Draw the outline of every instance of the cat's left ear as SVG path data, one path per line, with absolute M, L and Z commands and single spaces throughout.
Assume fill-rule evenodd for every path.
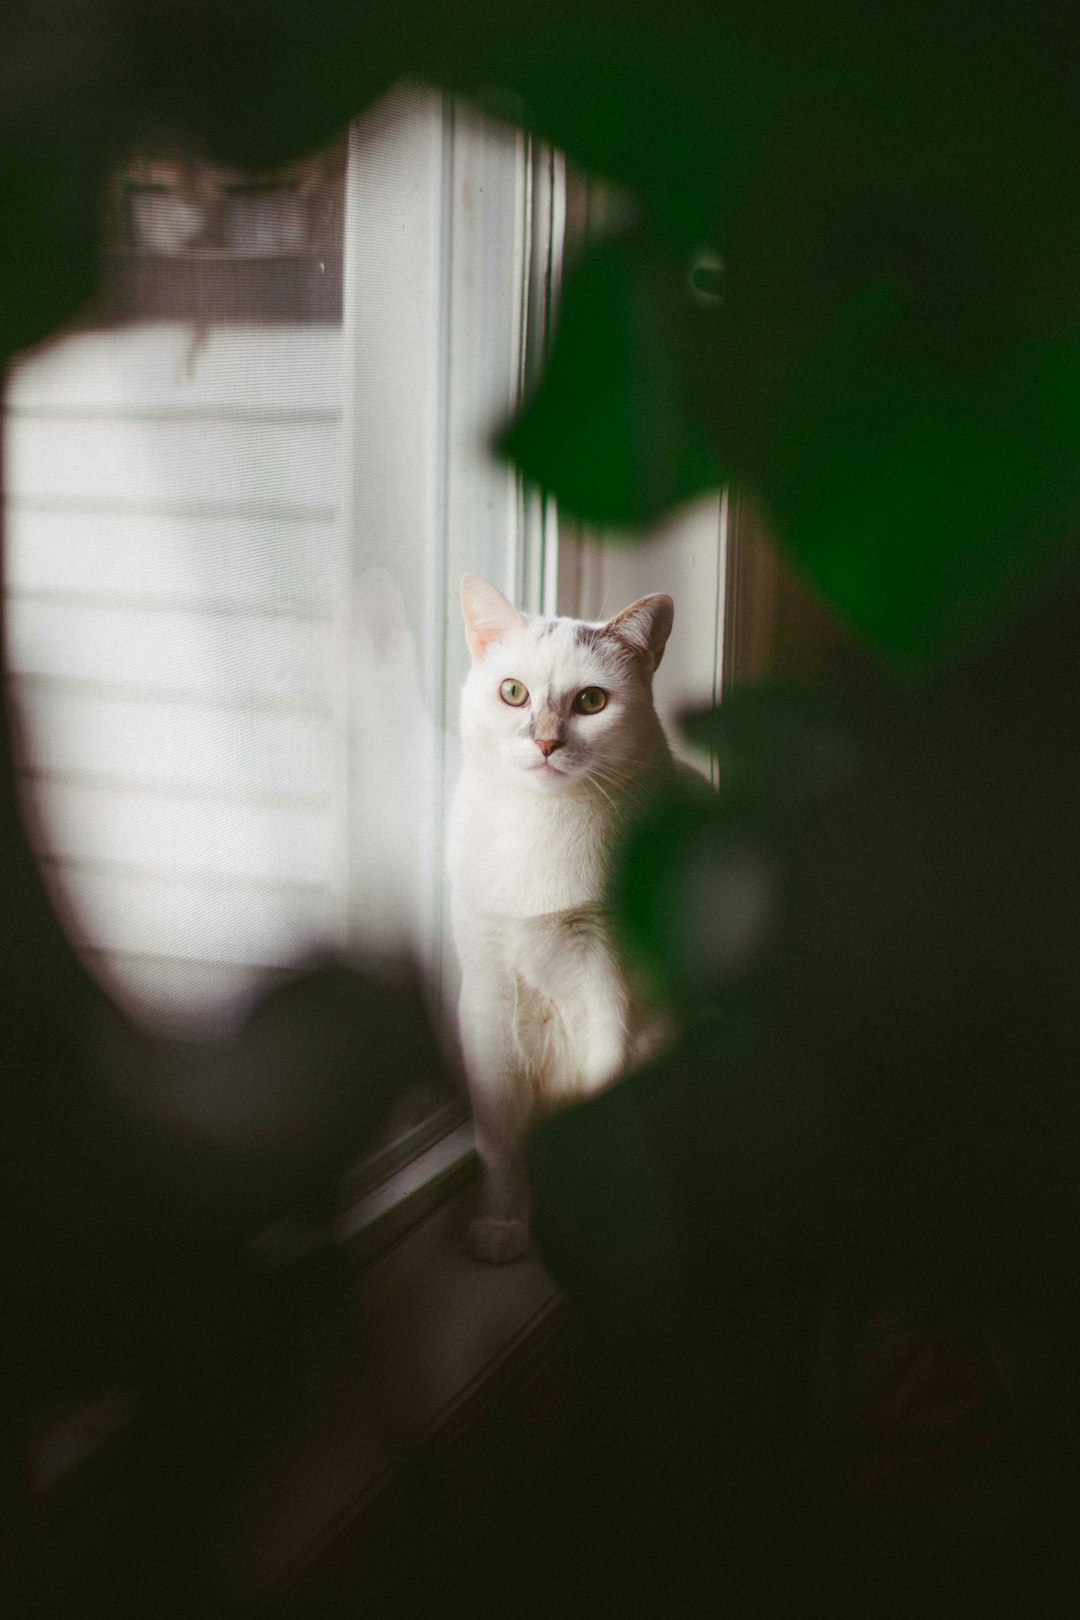
M 665 594 L 653 594 L 638 600 L 622 611 L 605 626 L 605 632 L 613 635 L 631 648 L 640 660 L 646 672 L 650 673 L 658 667 L 673 625 L 674 605 L 672 598 Z
M 519 613 L 499 590 L 479 575 L 468 573 L 463 576 L 461 587 L 461 600 L 469 649 L 474 661 L 482 657 L 487 647 L 523 622 Z

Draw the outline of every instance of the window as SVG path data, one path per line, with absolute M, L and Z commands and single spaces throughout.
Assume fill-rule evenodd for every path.
M 262 978 L 327 936 L 341 945 L 379 938 L 401 900 L 375 882 L 388 784 L 349 748 L 386 741 L 362 731 L 367 646 L 358 616 L 370 591 L 383 617 L 394 588 L 368 572 L 388 573 L 405 609 L 426 711 L 433 719 L 417 774 L 427 792 L 405 842 L 419 847 L 424 891 L 414 896 L 426 937 L 438 932 L 436 807 L 458 661 L 443 599 L 451 572 L 478 559 L 513 590 L 525 509 L 510 475 L 485 461 L 483 435 L 523 386 L 524 280 L 537 166 L 521 138 L 480 125 L 433 95 L 397 95 L 338 146 L 280 174 L 247 176 L 177 159 L 137 159 L 117 177 L 111 204 L 107 286 L 79 330 L 23 360 L 8 385 L 9 621 L 25 783 L 46 862 L 99 972 L 155 1019 L 226 1019 Z M 388 725 L 416 753 L 419 720 L 398 689 Z
M 568 221 L 581 199 L 558 156 L 432 92 L 399 89 L 330 149 L 279 172 L 245 175 L 173 156 L 140 155 L 117 175 L 110 204 L 106 286 L 77 328 L 15 366 L 7 387 L 8 624 L 23 787 L 42 862 L 88 962 L 121 999 L 161 1029 L 227 1029 L 261 986 L 326 942 L 358 952 L 414 944 L 444 1005 L 452 1003 L 457 973 L 443 923 L 442 830 L 454 772 L 457 698 L 467 662 L 456 588 L 464 570 L 481 571 L 528 610 L 604 617 L 651 589 L 675 595 L 678 626 L 656 686 L 664 715 L 716 696 L 722 678 L 728 502 L 709 498 L 637 546 L 614 548 L 578 531 L 488 453 L 488 438 L 531 385 L 548 340 Z

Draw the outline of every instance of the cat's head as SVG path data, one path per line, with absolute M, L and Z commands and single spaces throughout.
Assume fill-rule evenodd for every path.
M 469 755 L 498 770 L 508 772 L 544 792 L 593 783 L 601 790 L 615 788 L 655 753 L 659 731 L 652 702 L 651 682 L 672 627 L 674 608 L 669 595 L 647 595 L 604 624 L 521 614 L 496 588 L 476 574 L 467 574 L 462 581 L 462 605 L 472 662 L 462 697 L 462 734 Z

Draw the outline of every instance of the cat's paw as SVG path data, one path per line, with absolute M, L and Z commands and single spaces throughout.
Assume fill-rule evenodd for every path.
M 489 1264 L 503 1264 L 519 1259 L 528 1247 L 528 1228 L 525 1222 L 519 1219 L 503 1219 L 492 1217 L 478 1217 L 470 1223 L 468 1231 L 468 1244 L 473 1257 Z

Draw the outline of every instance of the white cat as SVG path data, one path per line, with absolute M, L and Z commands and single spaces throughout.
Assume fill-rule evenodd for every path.
M 542 1108 L 604 1088 L 655 1047 L 662 1031 L 656 1014 L 643 1004 L 618 956 L 604 904 L 610 854 L 621 820 L 639 795 L 676 767 L 652 701 L 651 683 L 673 624 L 673 602 L 667 595 L 645 596 L 604 625 L 521 614 L 488 581 L 469 573 L 462 582 L 462 603 L 472 664 L 463 689 L 461 712 L 462 768 L 451 811 L 448 846 L 454 932 L 462 969 L 460 1029 L 485 1179 L 483 1214 L 470 1227 L 470 1245 L 476 1257 L 493 1262 L 517 1259 L 528 1243 L 528 1191 L 518 1154 L 524 1129 Z

